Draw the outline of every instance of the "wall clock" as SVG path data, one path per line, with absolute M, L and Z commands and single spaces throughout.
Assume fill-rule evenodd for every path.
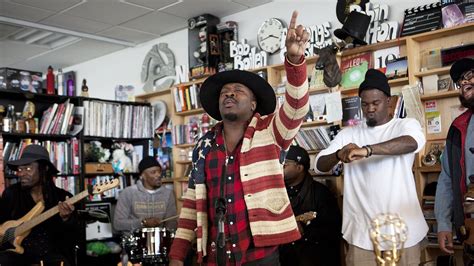
M 280 48 L 280 46 L 283 36 L 282 34 L 286 27 L 285 23 L 281 20 L 276 18 L 271 18 L 264 21 L 260 27 L 257 34 L 257 41 L 260 49 L 271 54 L 277 52 Z

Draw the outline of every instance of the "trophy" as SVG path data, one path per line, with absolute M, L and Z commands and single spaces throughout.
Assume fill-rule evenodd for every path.
M 396 266 L 401 257 L 401 251 L 407 238 L 407 227 L 404 221 L 396 214 L 380 214 L 371 221 L 370 237 L 374 246 L 374 250 L 377 260 L 377 264 L 383 266 L 387 265 Z

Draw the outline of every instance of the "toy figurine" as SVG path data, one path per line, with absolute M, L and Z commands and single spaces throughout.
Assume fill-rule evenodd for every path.
M 87 80 L 86 82 L 86 79 L 83 79 L 83 83 L 81 89 L 81 96 L 84 97 L 89 97 L 88 90 L 88 86 L 86 84 Z

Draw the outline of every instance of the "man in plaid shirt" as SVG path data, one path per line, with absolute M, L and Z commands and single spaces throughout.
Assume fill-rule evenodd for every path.
M 288 81 L 286 88 L 285 102 L 275 114 L 276 99 L 272 87 L 262 78 L 254 73 L 238 70 L 221 72 L 208 78 L 201 87 L 200 98 L 204 110 L 215 119 L 221 121 L 198 142 L 193 153 L 193 169 L 179 219 L 178 228 L 170 253 L 170 265 L 182 265 L 192 241 L 196 238 L 198 261 L 210 265 L 279 265 L 278 245 L 298 240 L 300 236 L 284 183 L 282 164 L 285 154 L 309 109 L 308 100 L 308 88 L 304 52 L 309 35 L 301 25 L 296 26 L 297 11 L 292 16 L 287 35 L 285 67 Z

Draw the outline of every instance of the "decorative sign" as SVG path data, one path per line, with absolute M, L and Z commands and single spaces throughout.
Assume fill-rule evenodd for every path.
M 305 51 L 305 57 L 309 57 L 314 55 L 314 48 L 323 48 L 332 44 L 332 33 L 331 26 L 330 22 L 325 22 L 318 25 L 312 25 L 305 28 L 308 32 L 310 36 L 308 42 L 307 47 Z M 287 30 L 283 31 L 280 46 L 281 50 L 280 55 L 280 59 L 284 62 L 284 57 L 286 50 L 285 42 L 286 38 Z
M 370 3 L 366 3 L 365 10 L 364 12 L 359 5 L 350 5 L 350 11 L 355 11 L 371 16 L 371 22 L 368 30 L 366 36 L 365 40 L 368 44 L 372 44 L 389 40 L 396 39 L 398 34 L 399 26 L 397 21 L 387 21 L 389 14 L 389 9 L 388 5 L 382 4 L 374 4 Z
M 186 65 L 180 65 L 175 67 L 176 75 L 176 83 L 178 84 L 186 82 L 189 82 L 189 67 Z
M 375 51 L 374 52 L 374 68 L 377 69 L 385 68 L 388 62 L 392 60 L 396 59 L 400 57 L 400 50 L 399 46 L 394 46 L 396 47 L 392 47 Z
M 142 66 L 141 79 L 145 84 L 143 88 L 144 92 L 150 92 L 163 90 L 168 88 L 174 84 L 176 72 L 175 71 L 175 61 L 174 56 L 172 52 L 168 47 L 167 43 L 161 43 L 157 45 L 154 45 L 145 57 Z
M 262 67 L 267 65 L 267 53 L 263 51 L 257 52 L 257 47 L 252 47 L 248 44 L 245 38 L 240 44 L 235 41 L 230 41 L 230 57 L 234 59 L 234 69 L 247 70 Z

